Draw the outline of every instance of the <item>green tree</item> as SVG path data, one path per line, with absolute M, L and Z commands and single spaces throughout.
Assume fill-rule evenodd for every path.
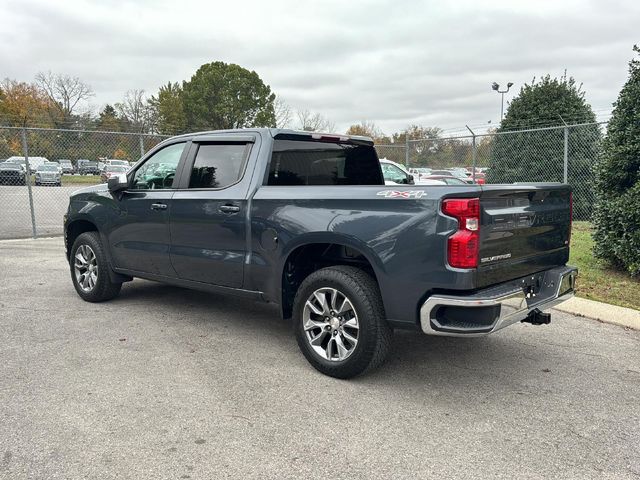
M 398 143 L 405 144 L 407 136 L 409 140 L 415 140 L 436 139 L 441 137 L 442 131 L 439 127 L 427 127 L 413 124 L 408 126 L 406 130 L 394 133 L 391 138 L 392 143 Z
M 201 66 L 189 81 L 183 82 L 182 90 L 183 106 L 187 129 L 192 130 L 246 128 L 244 127 L 275 127 L 276 121 L 274 107 L 275 96 L 267 84 L 266 86 L 255 71 L 250 71 L 235 64 L 227 64 L 223 62 L 213 62 Z
M 99 130 L 106 131 L 121 131 L 122 127 L 122 122 L 118 117 L 117 112 L 113 106 L 108 103 L 99 114 L 96 125 Z
M 181 87 L 177 82 L 173 83 L 169 82 L 167 84 L 160 87 L 157 96 L 152 96 L 149 101 L 150 104 L 155 111 L 157 131 L 161 134 L 177 134 L 186 132 L 186 120 L 183 104 L 182 91 Z
M 625 269 L 632 275 L 640 275 L 640 80 L 640 60 L 634 57 L 629 64 L 629 77 L 618 96 L 603 144 L 602 154 L 596 168 L 596 190 L 598 198 L 594 216 L 595 229 L 594 236 L 595 246 L 594 251 L 597 256 Z M 633 51 L 640 55 L 639 46 L 634 46 Z
M 516 130 L 546 126 L 561 126 L 566 123 L 595 123 L 595 114 L 585 99 L 585 93 L 572 77 L 552 78 L 548 75 L 524 85 L 517 96 L 510 103 L 508 109 L 497 133 L 489 161 L 488 183 L 563 181 L 564 161 L 564 128 L 523 132 Z M 591 214 L 594 198 L 592 185 L 593 179 L 592 169 L 597 158 L 601 135 L 596 124 L 570 128 L 568 143 L 568 181 L 574 190 L 574 219 L 588 219 Z

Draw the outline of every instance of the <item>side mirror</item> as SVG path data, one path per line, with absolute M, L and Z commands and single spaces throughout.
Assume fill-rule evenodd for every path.
M 414 176 L 410 174 L 407 177 L 407 184 L 413 185 L 414 184 L 415 184 L 414 180 Z
M 111 193 L 116 193 L 127 189 L 129 185 L 127 176 L 124 174 L 119 174 L 113 176 L 109 178 L 107 183 L 108 189 Z

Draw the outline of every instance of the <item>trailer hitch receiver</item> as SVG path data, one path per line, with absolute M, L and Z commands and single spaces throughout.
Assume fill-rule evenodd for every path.
M 526 318 L 521 321 L 524 323 L 529 323 L 535 325 L 539 325 L 550 324 L 551 320 L 551 313 L 545 313 L 536 308 L 529 313 Z

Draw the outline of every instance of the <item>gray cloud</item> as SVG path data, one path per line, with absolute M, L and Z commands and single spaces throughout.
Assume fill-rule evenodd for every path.
M 120 100 L 127 89 L 142 88 L 153 94 L 164 82 L 188 79 L 202 63 L 218 60 L 236 63 L 253 70 L 294 108 L 306 108 L 323 113 L 341 129 L 361 120 L 374 120 L 386 133 L 398 130 L 413 122 L 449 128 L 498 122 L 500 97 L 488 88 L 492 81 L 515 83 L 514 93 L 534 76 L 562 74 L 565 69 L 584 85 L 588 99 L 599 113 L 605 114 L 625 80 L 633 43 L 638 41 L 634 19 L 640 18 L 640 4 L 631 0 L 612 2 L 586 1 L 475 2 L 470 0 L 451 2 L 402 1 L 347 2 L 300 2 L 286 1 L 229 3 L 184 1 L 180 2 L 81 1 L 9 0 L 1 3 L 0 75 L 30 81 L 38 71 L 49 70 L 77 75 L 94 87 L 97 105 Z

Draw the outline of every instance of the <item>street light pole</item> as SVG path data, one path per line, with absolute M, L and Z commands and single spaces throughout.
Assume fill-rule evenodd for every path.
M 508 82 L 506 90 L 500 90 L 500 86 L 497 82 L 493 82 L 491 88 L 495 91 L 501 94 L 501 121 L 503 120 L 504 114 L 504 94 L 507 93 L 513 84 L 512 82 Z

